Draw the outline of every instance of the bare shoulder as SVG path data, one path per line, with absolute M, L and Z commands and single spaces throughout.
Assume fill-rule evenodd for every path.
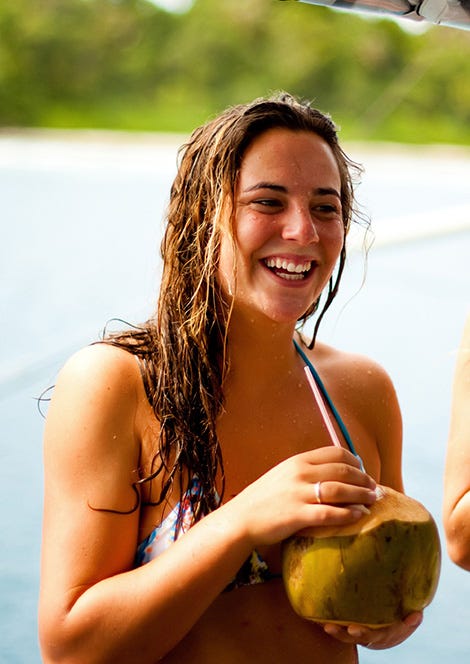
M 136 425 L 138 409 L 144 394 L 140 371 L 134 356 L 126 351 L 104 344 L 96 344 L 78 351 L 65 364 L 58 376 L 47 415 L 44 440 L 46 461 L 65 464 L 72 459 L 75 467 L 83 461 L 82 472 L 86 461 L 89 473 L 93 471 L 93 463 L 112 458 L 115 464 L 118 459 L 123 468 L 135 468 L 140 452 L 140 440 Z
M 85 383 L 92 393 L 104 389 L 108 390 L 113 388 L 122 390 L 127 393 L 138 388 L 140 377 L 140 372 L 135 357 L 130 353 L 124 350 L 105 343 L 97 343 L 81 349 L 69 358 L 59 373 L 57 384 L 59 388 L 70 383 L 74 385 Z
M 339 381 L 343 388 L 356 393 L 359 389 L 362 395 L 365 391 L 373 394 L 378 390 L 394 393 L 394 388 L 391 377 L 381 364 L 366 355 L 344 351 L 322 343 L 318 343 L 314 350 L 310 352 L 309 356 L 321 373 L 328 377 L 333 382 Z

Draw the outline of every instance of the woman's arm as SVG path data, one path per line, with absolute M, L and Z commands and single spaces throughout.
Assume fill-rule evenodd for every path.
M 457 358 L 454 377 L 451 416 L 444 480 L 444 493 L 443 518 L 449 556 L 455 563 L 465 569 L 470 571 L 470 315 L 466 322 Z
M 324 448 L 293 457 L 272 469 L 231 500 L 199 522 L 155 560 L 133 570 L 133 561 L 138 541 L 139 510 L 131 511 L 136 497 L 132 489 L 141 459 L 139 405 L 145 398 L 137 363 L 129 353 L 107 346 L 94 346 L 78 353 L 60 373 L 47 419 L 45 434 L 45 497 L 40 605 L 40 637 L 44 663 L 113 663 L 133 661 L 138 651 L 140 664 L 157 661 L 177 644 L 230 581 L 253 548 L 261 544 L 272 544 L 303 528 L 323 524 L 348 523 L 362 515 L 343 503 L 371 503 L 372 481 L 359 470 L 356 460 L 345 450 Z M 335 481 L 338 506 L 316 504 L 312 484 L 320 479 Z M 130 513 L 112 513 L 103 509 Z
M 138 539 L 139 509 L 127 514 L 110 513 L 102 508 L 126 512 L 132 509 L 136 498 L 131 486 L 138 478 L 140 444 L 136 421 L 139 399 L 144 398 L 138 366 L 131 354 L 106 346 L 95 346 L 79 352 L 60 373 L 48 415 L 45 432 L 45 495 L 40 605 L 40 633 L 44 662 L 130 662 L 138 649 L 140 662 L 154 662 L 181 638 L 225 585 L 248 554 L 250 548 L 236 529 L 226 527 L 222 513 L 206 520 L 156 560 L 138 569 L 132 569 Z

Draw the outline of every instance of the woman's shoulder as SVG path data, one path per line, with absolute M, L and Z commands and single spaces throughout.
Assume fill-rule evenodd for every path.
M 129 468 L 135 468 L 140 452 L 141 434 L 140 417 L 143 389 L 139 368 L 134 356 L 124 350 L 100 343 L 83 348 L 72 355 L 66 362 L 58 374 L 47 413 L 44 440 L 48 458 L 73 460 L 74 467 L 83 462 L 87 474 L 91 473 L 90 464 L 100 468 L 105 460 L 111 457 L 127 472 Z
M 113 374 L 123 372 L 130 373 L 134 373 L 138 366 L 135 355 L 124 348 L 105 342 L 96 342 L 81 348 L 71 355 L 65 362 L 61 372 L 94 372 L 99 373 L 103 371 Z
M 83 394 L 93 398 L 106 396 L 111 399 L 118 400 L 122 399 L 129 400 L 129 397 L 136 397 L 142 389 L 142 381 L 139 366 L 135 356 L 126 350 L 106 343 L 100 342 L 84 347 L 73 354 L 65 363 L 59 372 L 53 394 L 64 391 Z
M 312 351 L 308 351 L 308 356 L 320 375 L 333 390 L 337 389 L 359 408 L 364 404 L 378 404 L 387 402 L 391 404 L 397 400 L 394 384 L 388 372 L 379 362 L 364 354 L 342 350 L 319 342 Z
M 102 344 L 97 344 L 79 350 L 69 358 L 59 373 L 47 412 L 44 434 L 44 464 L 49 505 L 54 495 L 60 495 L 63 502 L 63 509 L 84 521 L 91 518 L 89 511 L 83 512 L 83 504 L 102 506 L 119 511 L 133 511 L 136 500 L 134 485 L 141 455 L 141 427 L 139 421 L 139 368 L 133 356 L 120 349 Z
M 364 354 L 343 350 L 326 344 L 322 342 L 318 342 L 313 350 L 309 351 L 308 355 L 312 362 L 319 367 L 322 367 L 329 372 L 339 372 L 349 377 L 350 379 L 355 377 L 359 380 L 363 379 L 369 382 L 376 380 L 381 381 L 389 381 L 390 379 L 388 372 L 379 362 Z

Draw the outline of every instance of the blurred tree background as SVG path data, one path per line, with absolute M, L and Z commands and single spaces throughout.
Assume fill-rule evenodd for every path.
M 146 0 L 18 0 L 0 3 L 0 127 L 96 128 L 185 132 L 229 105 L 282 89 L 313 100 L 316 106 L 331 113 L 341 127 L 343 139 L 393 140 L 402 142 L 470 144 L 470 32 L 443 27 L 431 27 L 418 33 L 406 30 L 395 22 L 279 0 L 195 0 L 184 12 L 169 12 Z

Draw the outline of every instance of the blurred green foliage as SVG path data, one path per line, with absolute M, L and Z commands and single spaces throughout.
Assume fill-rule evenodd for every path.
M 341 127 L 343 138 L 470 144 L 470 32 L 435 26 L 419 34 L 411 33 L 395 23 L 293 2 L 274 0 L 198 0 L 184 13 L 168 13 L 146 0 L 17 0 L 0 4 L 0 126 L 82 127 L 185 132 L 225 107 L 281 88 L 310 99 L 322 110 L 330 112 Z

